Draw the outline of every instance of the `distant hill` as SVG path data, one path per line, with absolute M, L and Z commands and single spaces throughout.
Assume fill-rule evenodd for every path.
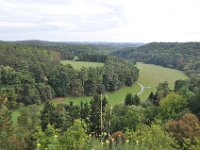
M 188 75 L 192 77 L 196 77 L 200 78 L 200 42 L 177 43 L 159 43 L 153 42 L 155 43 L 151 43 L 138 47 L 131 47 L 125 48 L 113 53 L 116 55 L 124 58 L 147 63 L 160 65 L 163 66 L 177 69 L 182 70 Z
M 122 49 L 130 47 L 138 47 L 144 45 L 144 43 L 124 43 L 106 42 L 53 42 L 49 41 L 33 40 L 27 40 L 23 41 L 13 41 L 15 42 L 5 41 L 8 43 L 21 44 L 38 47 L 54 48 L 62 50 L 69 51 L 73 53 L 75 53 L 83 50 L 86 51 L 98 53 L 104 53 L 106 54 L 121 50 Z M 3 42 L 2 40 L 1 42 Z

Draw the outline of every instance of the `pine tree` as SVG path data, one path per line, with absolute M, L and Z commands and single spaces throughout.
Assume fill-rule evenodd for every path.
M 138 106 L 140 103 L 140 99 L 137 94 L 133 97 L 133 103 L 131 104 Z
M 130 93 L 129 92 L 126 96 L 124 102 L 125 100 L 125 105 L 129 106 L 133 105 L 133 95 Z
M 51 103 L 47 102 L 44 107 L 41 113 L 40 117 L 41 121 L 41 125 L 43 130 L 46 129 L 48 124 L 51 124 L 51 126 L 54 122 L 56 117 L 55 116 L 55 106 Z
M 101 97 L 99 96 L 94 96 L 90 103 L 90 118 L 89 116 L 90 122 L 90 132 L 94 132 L 97 136 L 98 135 L 101 133 Z M 108 103 L 106 98 L 103 98 L 102 101 L 102 116 L 104 121 L 105 115 L 105 114 L 107 103 Z

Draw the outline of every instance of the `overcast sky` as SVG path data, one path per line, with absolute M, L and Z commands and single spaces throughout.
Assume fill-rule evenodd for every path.
M 34 39 L 54 41 L 96 41 L 119 42 L 141 42 L 164 41 L 177 41 L 181 42 L 190 41 L 200 41 L 200 0 L 0 0 L 0 40 L 23 40 Z

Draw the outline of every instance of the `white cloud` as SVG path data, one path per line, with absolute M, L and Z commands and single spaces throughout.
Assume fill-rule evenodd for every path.
M 0 40 L 10 40 L 35 39 L 58 41 L 58 40 L 65 41 L 106 41 L 135 42 L 142 41 L 140 42 L 159 41 L 198 41 L 200 38 L 200 23 L 199 19 L 200 15 L 200 2 L 197 0 L 151 0 L 34 0 L 36 1 L 28 0 L 1 0 L 0 3 L 1 7 L 0 12 Z

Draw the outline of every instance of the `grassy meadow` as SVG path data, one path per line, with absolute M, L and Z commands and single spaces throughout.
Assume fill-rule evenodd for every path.
M 103 95 L 106 97 L 107 97 L 110 105 L 113 105 L 121 103 L 127 94 L 130 93 L 136 94 L 137 93 L 140 91 L 140 86 L 137 84 L 132 85 L 134 86 L 128 87 L 124 87 L 118 90 L 119 91 L 111 92 L 107 92 Z M 64 104 L 71 102 L 69 101 L 73 101 L 74 104 L 80 105 L 81 101 L 83 102 L 87 102 L 89 103 L 92 97 L 90 96 L 82 96 L 78 97 L 73 97 L 61 98 L 57 98 L 51 101 L 51 102 L 55 104 L 66 103 Z
M 90 67 L 94 68 L 97 67 L 103 67 L 104 63 L 98 62 L 94 62 L 80 61 L 68 60 L 64 60 L 60 62 L 65 65 L 69 65 L 70 64 L 73 68 L 77 69 L 81 69 L 83 67 L 89 68 Z
M 140 70 L 139 82 L 143 85 L 151 88 L 145 88 L 144 92 L 140 95 L 141 100 L 142 99 L 146 99 L 149 95 L 151 91 L 155 92 L 158 85 L 161 82 L 167 81 L 169 84 L 169 86 L 172 90 L 174 87 L 174 82 L 179 79 L 187 79 L 187 77 L 183 72 L 173 69 L 171 69 L 163 67 L 156 65 L 140 63 L 137 63 L 137 66 Z M 125 97 L 127 93 L 131 93 L 135 94 L 139 92 L 140 90 L 140 86 L 136 83 L 131 87 L 124 87 L 117 91 L 113 92 L 107 92 L 103 95 L 107 97 L 108 97 L 109 102 L 112 106 L 113 105 L 120 103 Z M 89 102 L 90 101 L 92 97 L 88 96 L 79 96 L 81 97 L 76 97 L 58 98 L 51 101 L 55 104 L 64 103 L 69 103 L 69 101 L 73 101 L 75 105 L 76 104 L 80 104 L 81 101 L 85 102 Z M 65 64 L 70 64 L 75 68 L 80 69 L 82 66 L 87 67 L 93 67 L 103 65 L 103 63 L 90 62 L 76 61 L 70 61 L 66 60 L 68 61 L 64 61 L 61 63 L 65 62 Z
M 144 86 L 149 87 L 151 88 L 145 88 L 144 92 L 140 95 L 140 99 L 144 100 L 148 97 L 151 91 L 155 92 L 157 87 L 160 82 L 168 81 L 169 85 L 169 86 L 172 90 L 174 86 L 174 82 L 179 79 L 187 79 L 187 77 L 183 72 L 173 69 L 166 68 L 156 65 L 140 63 L 137 63 L 137 66 L 140 70 L 140 74 L 139 79 L 138 81 Z M 104 94 L 108 99 L 110 105 L 113 105 L 121 103 L 124 99 L 127 94 L 127 93 L 131 93 L 135 94 L 139 92 L 141 88 L 136 82 L 133 86 L 129 87 L 124 87 L 114 92 L 107 92 Z M 81 101 L 83 102 L 87 102 L 89 103 L 92 97 L 90 96 L 82 96 L 78 97 L 74 97 L 58 98 L 51 100 L 51 102 L 56 105 L 59 104 L 65 104 L 71 102 L 69 101 L 73 101 L 74 104 L 79 105 L 80 105 Z M 71 64 L 74 68 L 79 69 L 83 66 L 86 67 L 99 67 L 103 66 L 103 63 L 90 62 L 76 61 L 70 61 L 66 60 L 68 61 L 63 61 L 60 63 L 67 64 Z M 19 111 L 15 110 L 17 111 L 13 111 L 12 115 L 13 119 L 13 122 L 16 122 L 19 115 Z M 41 109 L 44 105 L 40 105 Z
M 188 77 L 181 71 L 173 69 L 167 68 L 161 66 L 150 64 L 139 63 L 141 62 L 137 63 L 137 69 L 138 67 L 140 71 L 139 74 L 139 79 L 138 81 L 143 85 L 151 88 L 145 88 L 144 92 L 139 96 L 143 99 L 146 99 L 152 90 L 153 91 L 155 92 L 158 85 L 161 82 L 167 81 L 169 85 L 169 88 L 172 89 L 174 88 L 174 84 L 176 80 L 181 79 L 187 79 Z

